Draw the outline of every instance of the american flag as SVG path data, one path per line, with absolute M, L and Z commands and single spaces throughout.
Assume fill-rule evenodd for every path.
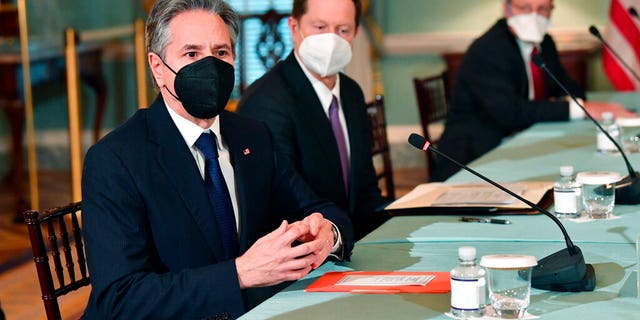
M 636 74 L 640 73 L 640 18 L 631 14 L 632 8 L 640 11 L 640 0 L 611 0 L 609 15 L 609 22 L 605 33 L 604 38 L 609 44 L 620 56 L 623 61 L 633 69 Z M 631 72 L 624 67 L 623 63 L 618 60 L 608 49 L 603 49 L 602 56 L 604 71 L 617 91 L 634 91 L 640 89 L 640 84 L 634 77 Z

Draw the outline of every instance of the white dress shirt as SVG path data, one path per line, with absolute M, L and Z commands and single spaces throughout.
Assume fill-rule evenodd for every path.
M 336 74 L 336 82 L 334 88 L 330 90 L 325 84 L 316 78 L 309 72 L 295 52 L 293 53 L 297 61 L 304 73 L 311 83 L 314 90 L 321 103 L 327 117 L 329 120 L 329 109 L 334 95 L 336 96 L 339 107 L 339 120 L 345 139 L 345 143 L 347 151 L 347 156 L 350 160 L 350 150 L 349 135 L 340 96 L 340 76 Z
M 210 131 L 215 134 L 219 158 L 218 159 L 227 187 L 229 191 L 238 230 L 238 234 L 240 234 L 239 208 L 238 207 L 237 194 L 235 186 L 235 173 L 230 161 L 230 156 L 228 148 L 222 139 L 220 132 L 219 116 L 216 118 L 212 126 L 205 130 L 188 120 L 182 117 L 165 104 L 173 121 L 176 125 L 186 144 L 190 149 L 200 171 L 201 176 L 204 180 L 205 168 L 205 158 L 200 151 L 196 148 L 195 143 L 202 133 Z
M 201 177 L 204 179 L 205 169 L 205 156 L 196 148 L 195 143 L 202 133 L 211 131 L 215 134 L 218 152 L 219 156 L 218 160 L 226 183 L 229 191 L 237 226 L 238 235 L 240 235 L 240 231 L 239 211 L 237 197 L 237 192 L 235 186 L 235 173 L 230 161 L 230 156 L 228 148 L 222 139 L 220 132 L 220 128 L 219 117 L 216 117 L 213 124 L 209 129 L 205 130 L 188 120 L 180 116 L 168 106 L 165 105 L 173 121 L 176 125 L 186 144 L 190 149 L 199 169 Z M 342 239 L 340 231 L 334 223 L 329 221 L 338 233 L 338 238 L 332 248 L 332 255 L 336 257 L 335 253 L 342 247 Z
M 528 80 L 529 88 L 529 100 L 534 100 L 534 93 L 532 76 L 531 71 L 531 54 L 535 44 L 533 43 L 521 41 L 521 40 L 516 38 L 524 62 Z M 581 108 L 577 105 L 575 101 L 569 97 L 566 99 L 569 103 L 569 115 L 570 119 L 581 119 L 585 117 L 584 113 Z M 541 53 L 541 49 L 540 45 L 537 45 L 538 53 Z M 578 98 L 579 102 L 583 103 L 582 99 Z

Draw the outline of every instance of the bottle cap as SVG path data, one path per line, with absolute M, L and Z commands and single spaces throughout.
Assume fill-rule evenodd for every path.
M 560 169 L 560 175 L 563 176 L 572 176 L 574 171 L 574 170 L 573 166 L 561 166 Z
M 614 183 L 622 179 L 621 175 L 617 172 L 599 171 L 589 171 L 583 172 L 578 173 L 576 177 L 576 181 L 582 184 L 595 185 L 602 185 L 607 184 Z
M 504 254 L 498 254 L 496 255 L 486 255 L 481 258 L 480 265 L 487 268 L 500 269 L 521 269 L 528 268 L 538 265 L 535 256 L 526 255 Z
M 459 247 L 458 251 L 459 259 L 464 260 L 474 260 L 476 257 L 476 251 L 475 247 L 469 246 L 462 246 L 464 247 Z

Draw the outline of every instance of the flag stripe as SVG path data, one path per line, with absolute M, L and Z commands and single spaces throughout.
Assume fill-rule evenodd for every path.
M 603 50 L 603 63 L 605 71 L 615 89 L 619 91 L 635 91 L 635 86 L 631 79 L 627 74 L 626 69 L 620 65 L 616 58 L 607 50 Z
M 637 3 L 626 0 L 612 0 L 610 5 L 609 18 L 609 24 L 604 35 L 605 40 L 610 46 L 620 57 L 619 59 L 611 52 L 606 48 L 602 50 L 602 62 L 605 73 L 615 88 L 620 91 L 631 91 L 640 88 L 640 84 L 634 75 L 624 64 L 628 65 L 636 74 L 640 73 L 640 29 L 637 23 L 627 10 L 627 8 L 630 4 L 634 5 Z
M 637 39 L 640 39 L 640 30 L 636 27 L 632 17 L 628 11 L 623 5 L 620 0 L 612 0 L 611 4 L 610 17 L 611 22 L 614 24 L 630 45 L 635 52 L 636 56 L 640 56 L 640 44 Z

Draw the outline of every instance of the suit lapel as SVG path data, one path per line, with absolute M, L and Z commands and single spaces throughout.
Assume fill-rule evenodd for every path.
M 266 217 L 261 202 L 262 197 L 269 197 L 261 185 L 264 177 L 268 176 L 268 171 L 260 160 L 260 156 L 264 151 L 264 146 L 254 144 L 255 139 L 252 135 L 252 131 L 245 128 L 237 121 L 237 116 L 224 110 L 220 117 L 220 124 L 221 134 L 230 154 L 231 163 L 234 169 L 237 200 L 240 214 L 240 233 L 239 250 L 240 254 L 244 253 L 253 242 L 262 235 L 263 231 L 271 227 L 264 224 Z M 271 149 L 268 156 L 272 156 Z
M 297 106 L 300 110 L 299 114 L 308 121 L 302 123 L 314 124 L 311 127 L 313 128 L 317 142 L 326 152 L 333 152 L 337 155 L 337 146 L 334 140 L 325 138 L 328 136 L 333 138 L 333 133 L 331 127 L 324 109 L 319 100 L 315 91 L 300 66 L 297 62 L 293 53 L 285 60 L 283 67 L 283 74 L 287 80 L 288 84 L 297 97 L 296 101 L 302 101 L 303 103 Z
M 181 198 L 185 209 L 192 217 L 218 260 L 224 260 L 225 255 L 220 239 L 220 235 L 204 183 L 191 153 L 168 113 L 160 95 L 150 108 L 148 126 L 150 139 L 156 146 L 155 160 L 163 172 L 168 178 L 168 182 L 174 186 L 176 192 Z
M 528 71 L 529 67 L 524 61 L 522 57 L 521 51 L 516 38 L 514 34 L 509 31 L 507 24 L 506 19 L 503 18 L 496 23 L 499 25 L 498 30 L 500 30 L 500 34 L 498 34 L 499 39 L 507 39 L 509 45 L 513 50 L 506 50 L 505 53 L 510 55 L 509 60 L 513 61 L 512 64 L 519 64 L 522 68 L 517 68 L 518 72 L 517 77 L 517 81 L 516 83 L 520 84 L 520 92 L 524 92 L 524 96 L 528 97 L 529 93 L 529 86 Z M 504 62 L 505 64 L 509 64 L 508 62 Z
M 314 133 L 315 143 L 329 164 L 332 173 L 342 182 L 340 159 L 337 146 L 330 123 L 322 105 L 321 104 L 314 89 L 296 60 L 293 51 L 282 64 L 282 76 L 287 81 L 287 85 L 293 89 L 290 91 L 296 95 L 295 101 L 301 101 L 303 102 L 295 107 L 299 110 L 295 110 L 301 119 L 301 123 L 310 125 Z
M 357 110 L 361 105 L 361 101 L 358 101 L 357 96 L 349 92 L 344 79 L 344 75 L 340 72 L 341 82 L 340 94 L 342 101 L 342 107 L 345 117 L 349 138 L 350 153 L 351 155 L 349 160 L 350 164 L 349 179 L 350 182 L 349 203 L 351 209 L 355 208 L 355 195 L 356 193 L 351 190 L 357 190 L 358 179 L 355 178 L 354 173 L 358 171 L 361 164 L 358 157 L 356 155 L 364 154 L 365 150 L 363 150 L 362 139 L 360 138 L 364 123 L 358 119 L 358 114 L 363 110 Z

